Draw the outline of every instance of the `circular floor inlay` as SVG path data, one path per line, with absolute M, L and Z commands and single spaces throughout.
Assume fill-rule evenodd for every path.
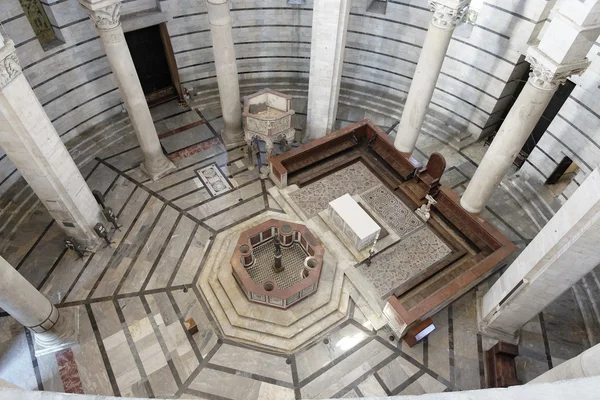
M 216 176 L 216 171 L 213 169 L 208 169 L 202 172 L 204 176 L 208 178 L 212 178 Z

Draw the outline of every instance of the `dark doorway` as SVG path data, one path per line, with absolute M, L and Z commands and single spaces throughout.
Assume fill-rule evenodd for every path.
M 174 60 L 168 34 L 166 36 L 162 30 L 167 30 L 165 24 L 161 24 L 125 33 L 126 40 L 147 101 L 151 106 L 179 97 L 179 86 L 177 70 L 172 67 Z
M 550 184 L 555 184 L 569 169 L 573 169 L 573 173 L 577 168 L 577 167 L 570 158 L 565 156 L 555 169 L 548 179 L 546 180 L 545 184 L 549 185 Z
M 515 165 L 520 168 L 531 153 L 535 149 L 536 145 L 539 141 L 568 98 L 576 85 L 568 79 L 564 85 L 560 85 L 557 91 L 553 96 L 537 124 L 528 138 L 514 162 Z
M 569 157 L 565 156 L 557 166 L 550 176 L 548 178 L 545 183 L 548 188 L 557 198 L 565 189 L 574 179 L 579 171 L 578 165 Z

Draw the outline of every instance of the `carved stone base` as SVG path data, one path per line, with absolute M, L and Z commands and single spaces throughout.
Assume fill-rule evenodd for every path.
M 147 167 L 145 163 L 140 164 L 140 170 L 154 181 L 158 180 L 177 168 L 171 161 L 170 161 L 159 168 L 153 168 L 151 169 Z
M 79 312 L 78 308 L 66 308 L 60 310 L 60 316 L 55 326 L 47 332 L 41 333 L 34 333 L 34 342 L 35 356 L 38 357 L 57 352 L 64 349 L 69 348 L 78 343 L 79 329 Z

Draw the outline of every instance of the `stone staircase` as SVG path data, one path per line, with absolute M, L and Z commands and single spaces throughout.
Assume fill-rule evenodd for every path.
M 532 183 L 526 179 L 518 175 L 514 175 L 505 179 L 501 182 L 501 186 L 523 209 L 530 218 L 539 232 L 553 216 L 557 212 L 561 205 L 553 196 L 549 190 L 540 184 Z
M 523 209 L 530 218 L 539 231 L 541 230 L 560 208 L 561 204 L 545 186 L 539 183 L 530 181 L 522 176 L 514 175 L 503 180 L 501 186 Z M 600 343 L 600 265 L 597 268 L 584 277 L 572 287 L 573 292 L 582 314 L 588 337 L 591 346 Z
M 340 265 L 331 253 L 326 261 L 326 266 L 323 270 L 318 290 L 308 301 L 301 302 L 288 310 L 282 310 L 255 304 L 248 301 L 235 280 L 228 261 L 236 243 L 232 238 L 235 233 L 226 231 L 216 236 L 211 253 L 206 262 L 200 277 L 199 286 L 208 305 L 224 336 L 277 353 L 292 353 L 324 335 L 330 329 L 348 318 L 350 287 Z M 274 217 L 286 220 L 283 214 L 268 212 L 246 222 L 249 226 Z M 239 227 L 236 231 L 245 229 L 248 227 Z

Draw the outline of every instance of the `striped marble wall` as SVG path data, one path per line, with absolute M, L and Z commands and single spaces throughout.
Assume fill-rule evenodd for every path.
M 423 130 L 457 146 L 479 137 L 484 137 L 496 130 L 520 78 L 529 65 L 522 61 L 528 42 L 533 42 L 549 17 L 549 10 L 557 0 L 486 0 L 481 7 L 476 25 L 457 28 L 450 45 Z M 46 51 L 41 48 L 17 0 L 1 0 L 0 5 L 0 21 L 7 35 L 15 41 L 24 72 L 63 140 L 67 142 L 101 122 L 121 112 L 121 100 L 96 32 L 76 0 L 41 0 L 58 35 L 65 43 Z M 347 40 L 340 101 L 379 110 L 399 118 L 431 16 L 426 0 L 388 0 L 386 15 L 365 12 L 370 0 L 353 0 Z M 308 85 L 313 0 L 308 0 L 302 5 L 288 5 L 285 0 L 232 0 L 233 30 L 242 95 L 267 86 L 305 98 Z M 576 81 L 578 85 L 524 168 L 533 176 L 546 177 L 564 153 L 572 155 L 585 173 L 600 161 L 600 148 L 590 138 L 597 137 L 600 108 L 598 104 L 598 46 L 589 54 L 594 60 L 591 70 Z M 206 6 L 204 0 L 123 0 L 123 13 L 129 15 L 150 10 L 162 11 L 169 15 L 168 29 L 171 37 L 182 85 L 195 91 L 203 103 L 219 101 Z M 0 195 L 21 177 L 6 157 L 0 155 Z

